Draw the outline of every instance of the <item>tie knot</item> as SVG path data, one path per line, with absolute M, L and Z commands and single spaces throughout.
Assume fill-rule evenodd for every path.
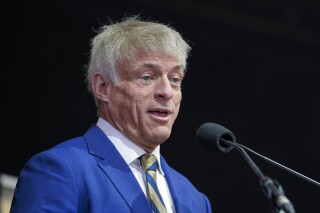
M 157 164 L 157 158 L 153 155 L 152 154 L 150 155 L 146 154 L 141 157 L 141 161 L 142 167 L 145 172 L 149 170 L 156 171 L 158 165 Z

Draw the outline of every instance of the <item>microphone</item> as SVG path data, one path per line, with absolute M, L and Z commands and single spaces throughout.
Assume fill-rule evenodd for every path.
M 226 128 L 218 124 L 214 123 L 205 123 L 199 127 L 196 133 L 196 141 L 198 145 L 202 150 L 212 152 L 218 152 L 220 151 L 226 153 L 230 152 L 234 148 L 240 149 L 241 148 L 246 150 L 254 154 L 264 160 L 282 169 L 303 179 L 319 187 L 320 187 L 320 183 L 285 166 L 262 155 L 243 145 L 236 142 L 236 138 L 232 132 Z
M 234 135 L 231 131 L 224 127 L 218 124 L 212 123 L 206 123 L 199 127 L 196 133 L 196 141 L 199 147 L 204 150 L 212 152 L 221 151 L 225 153 L 229 152 L 234 148 L 240 151 L 240 152 L 247 161 L 260 180 L 260 184 L 262 188 L 263 193 L 271 200 L 272 204 L 272 211 L 278 213 L 282 212 L 289 213 L 295 213 L 294 207 L 288 198 L 286 197 L 283 189 L 279 182 L 268 177 L 263 174 L 250 157 L 245 150 L 246 147 L 236 143 L 236 139 Z
M 226 128 L 218 124 L 214 123 L 205 123 L 199 127 L 196 133 L 196 141 L 200 148 L 206 151 L 215 152 L 222 151 L 220 152 L 228 153 L 235 147 L 230 144 L 225 143 L 225 141 L 229 141 L 233 143 L 237 142 L 236 141 L 236 138 L 232 132 Z

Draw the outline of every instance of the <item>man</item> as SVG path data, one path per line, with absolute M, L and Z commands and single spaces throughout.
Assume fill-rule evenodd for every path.
M 182 97 L 181 90 L 181 83 L 185 73 L 187 57 L 190 47 L 174 29 L 163 24 L 140 20 L 138 17 L 131 17 L 119 22 L 102 27 L 99 33 L 92 41 L 91 57 L 87 74 L 88 89 L 93 95 L 97 107 L 98 121 L 83 136 L 72 139 L 34 156 L 24 167 L 19 177 L 12 204 L 11 213 L 60 212 L 88 212 L 92 213 L 115 212 L 123 213 L 130 212 L 144 213 L 151 212 L 169 212 L 194 213 L 211 212 L 210 203 L 205 195 L 201 193 L 183 176 L 170 167 L 160 154 L 160 146 L 170 136 L 173 123 L 177 117 Z

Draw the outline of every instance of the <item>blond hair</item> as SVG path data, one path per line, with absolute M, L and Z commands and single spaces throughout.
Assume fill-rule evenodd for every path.
M 185 71 L 187 66 L 187 60 L 189 52 L 191 48 L 188 44 L 176 30 L 167 25 L 155 22 L 147 21 L 143 21 L 137 16 L 135 16 L 126 18 L 120 22 L 102 26 L 99 30 L 98 34 L 91 40 L 91 52 L 89 65 L 87 71 L 87 76 L 88 90 L 93 93 L 91 84 L 92 76 L 96 71 L 107 77 L 116 86 L 119 82 L 119 76 L 116 70 L 116 65 L 127 59 L 134 60 L 138 52 L 154 55 L 158 55 L 170 57 L 177 59 L 182 65 Z

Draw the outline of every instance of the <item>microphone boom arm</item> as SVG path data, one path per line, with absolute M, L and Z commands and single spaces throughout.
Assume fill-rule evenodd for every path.
M 239 144 L 220 138 L 220 139 L 223 143 L 233 147 L 239 150 L 242 155 L 246 160 L 249 164 L 250 166 L 258 177 L 259 178 L 263 193 L 267 196 L 272 203 L 272 210 L 277 213 L 283 212 L 288 213 L 295 213 L 294 207 L 287 197 L 285 196 L 284 191 L 282 187 L 279 183 L 278 181 L 274 180 L 274 181 L 270 178 L 264 175 L 258 167 L 253 161 L 242 146 Z
M 244 149 L 238 144 L 234 142 L 231 142 L 222 138 L 220 138 L 220 140 L 229 145 L 230 145 L 239 150 L 242 155 L 246 160 L 249 164 L 250 166 L 258 177 L 259 179 L 263 179 L 264 177 L 264 175 L 258 167 L 253 161 Z
M 240 147 L 254 154 L 264 160 L 269 162 L 274 165 L 284 170 L 301 178 L 319 187 L 320 187 L 320 183 L 302 174 L 279 163 L 260 154 L 245 146 L 241 144 L 239 144 L 235 142 L 227 143 L 229 144 L 235 146 L 235 144 Z M 227 140 L 222 139 L 226 144 L 227 142 L 225 141 Z

